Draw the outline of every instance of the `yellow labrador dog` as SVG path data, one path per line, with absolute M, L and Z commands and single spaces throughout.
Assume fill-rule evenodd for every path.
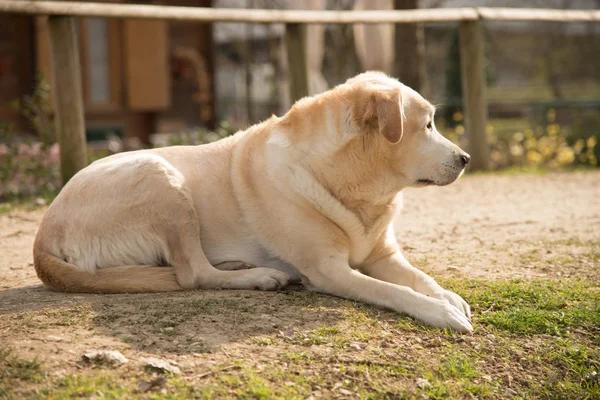
M 119 154 L 94 162 L 71 179 L 47 211 L 38 230 L 33 251 L 37 275 L 49 287 L 61 291 L 110 293 L 127 292 L 155 292 L 202 288 L 274 290 L 286 285 L 291 279 L 300 279 L 307 288 L 404 312 L 436 327 L 449 327 L 462 332 L 471 331 L 469 306 L 460 296 L 441 287 L 430 276 L 412 267 L 400 252 L 392 222 L 400 201 L 397 194 L 407 186 L 446 185 L 460 177 L 470 156 L 439 134 L 434 125 L 434 107 L 415 91 L 382 73 L 367 71 L 324 93 L 299 100 L 283 118 L 274 117 L 230 137 L 208 145 L 163 148 Z

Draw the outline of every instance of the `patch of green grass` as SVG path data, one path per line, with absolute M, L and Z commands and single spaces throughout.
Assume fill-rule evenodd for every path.
M 306 346 L 327 344 L 329 345 L 342 346 L 347 343 L 348 340 L 340 332 L 340 327 L 323 325 L 316 329 L 301 333 L 299 332 L 295 334 L 294 342 Z
M 256 344 L 262 346 L 269 346 L 274 344 L 275 342 L 276 341 L 272 338 L 268 337 L 256 337 L 258 338 L 253 338 L 252 341 Z
M 45 308 L 40 310 L 24 312 L 15 314 L 9 316 L 13 327 L 33 328 L 42 330 L 55 326 L 76 326 L 80 327 L 89 325 L 93 317 L 93 313 L 92 308 L 88 305 L 79 305 L 75 306 L 56 308 Z
M 141 380 L 150 381 L 156 376 L 147 374 L 142 374 L 129 370 L 126 377 L 123 371 L 117 372 L 110 370 L 94 370 L 94 374 L 84 373 L 77 375 L 69 375 L 56 379 L 52 384 L 40 389 L 37 397 L 41 399 L 58 400 L 69 398 L 89 398 L 122 399 L 140 398 L 149 399 L 167 399 L 180 400 L 194 398 L 212 398 L 209 392 L 207 397 L 179 377 L 168 377 L 164 384 L 155 389 L 142 393 L 138 389 Z
M 600 329 L 600 293 L 595 282 L 565 279 L 563 280 L 467 281 L 447 281 L 448 286 L 454 289 L 470 303 L 474 311 L 475 323 L 499 330 L 517 334 L 545 334 L 561 336 L 566 335 L 574 328 L 586 329 L 597 333 Z
M 73 376 L 66 376 L 60 379 L 50 388 L 43 388 L 40 392 L 43 398 L 50 399 L 79 398 L 84 398 L 99 397 L 112 399 L 119 398 L 125 398 L 132 393 L 134 386 L 133 382 L 124 383 L 119 381 L 113 372 L 96 371 L 92 376 L 83 375 Z
M 473 358 L 461 353 L 456 352 L 442 358 L 440 362 L 439 371 L 442 379 L 455 378 L 474 378 L 480 376 L 480 372 L 476 369 Z
M 596 346 L 592 347 L 558 337 L 549 345 L 543 346 L 527 357 L 526 361 L 535 368 L 540 368 L 544 373 L 544 379 L 531 383 L 530 393 L 535 394 L 542 398 L 564 398 L 593 399 L 600 398 L 600 381 L 598 377 L 600 370 L 600 349 Z
M 31 211 L 49 205 L 55 199 L 59 192 L 50 192 L 36 196 L 16 197 L 10 198 L 0 202 L 0 215 L 8 213 L 17 210 L 26 210 Z M 40 203 L 40 199 L 42 200 Z
M 6 202 L 2 202 L 4 203 L 0 203 L 0 215 L 8 213 L 14 209 L 14 205 L 12 203 Z
M 549 245 L 575 246 L 578 247 L 591 247 L 600 248 L 600 240 L 583 240 L 577 237 L 573 237 L 571 238 L 563 239 L 546 242 Z
M 152 308 L 144 296 L 118 297 L 120 308 L 109 303 L 97 305 L 92 309 L 83 306 L 51 311 L 43 310 L 27 313 L 37 325 L 47 322 L 94 326 L 90 321 L 105 329 L 106 321 L 128 322 L 138 330 L 155 329 L 160 332 L 169 326 L 175 327 L 173 337 L 185 329 L 185 320 L 198 318 L 211 324 L 213 312 L 238 320 L 245 315 L 266 313 L 272 306 L 285 307 L 290 298 L 297 306 L 298 312 L 335 312 L 336 318 L 319 326 L 299 322 L 294 325 L 294 335 L 282 337 L 276 329 L 260 330 L 240 339 L 242 346 L 232 343 L 233 349 L 227 350 L 236 361 L 219 364 L 219 351 L 193 356 L 202 365 L 213 365 L 214 370 L 208 374 L 182 363 L 182 376 L 168 376 L 166 383 L 159 388 L 142 394 L 136 392 L 140 379 L 152 380 L 142 367 L 133 362 L 115 370 L 84 369 L 64 378 L 45 375 L 39 366 L 27 367 L 23 360 L 10 386 L 4 386 L 6 379 L 0 380 L 0 388 L 18 398 L 14 385 L 25 386 L 28 393 L 39 393 L 39 398 L 125 398 L 214 399 L 231 398 L 254 399 L 304 399 L 319 393 L 325 398 L 338 397 L 347 393 L 365 399 L 426 397 L 432 399 L 488 398 L 566 398 L 589 399 L 600 398 L 600 387 L 594 373 L 600 371 L 600 293 L 595 283 L 578 280 L 546 279 L 542 280 L 484 281 L 447 280 L 439 282 L 462 295 L 472 306 L 475 332 L 469 336 L 433 328 L 413 319 L 389 311 L 359 303 L 300 292 L 292 294 L 263 294 L 271 300 L 265 305 L 245 301 L 247 296 L 261 296 L 261 294 L 232 294 L 231 298 L 212 298 L 204 294 L 178 294 L 151 298 Z M 5 373 L 7 355 L 0 354 L 0 374 Z M 417 386 L 418 378 L 426 378 L 429 384 Z M 185 354 L 196 350 L 183 346 L 180 351 Z M 75 313 L 86 314 L 77 319 Z
M 12 349 L 8 348 L 0 350 L 0 398 L 12 398 L 11 394 L 13 390 L 20 387 L 24 384 L 31 383 L 39 383 L 43 378 L 43 374 L 41 368 L 41 364 L 36 359 L 30 360 L 24 359 L 16 355 Z

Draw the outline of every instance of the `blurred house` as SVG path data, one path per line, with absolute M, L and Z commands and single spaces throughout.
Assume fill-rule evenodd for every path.
M 192 126 L 214 127 L 215 118 L 214 72 L 212 26 L 208 24 L 186 23 L 143 20 L 124 20 L 97 18 L 80 19 L 78 24 L 84 100 L 88 139 L 101 139 L 109 132 L 125 137 L 136 137 L 143 143 L 148 144 L 150 133 L 176 131 Z M 43 17 L 0 14 L 0 121 L 12 122 L 20 133 L 31 128 L 11 103 L 32 91 L 38 71 L 42 72 L 45 80 L 51 84 L 52 79 L 47 20 Z M 212 0 L 186 0 L 182 1 L 153 1 L 144 3 L 209 7 Z M 127 1 L 109 1 L 116 4 Z
M 93 138 L 111 131 L 147 142 L 149 133 L 170 133 L 197 126 L 213 127 L 216 121 L 225 120 L 235 127 L 240 127 L 286 111 L 289 107 L 284 24 L 259 24 L 227 23 L 206 24 L 132 20 L 111 20 L 94 18 L 80 20 L 81 55 L 88 136 Z M 487 54 L 489 111 L 492 118 L 528 119 L 550 107 L 563 107 L 570 122 L 580 119 L 579 109 L 594 114 L 600 106 L 600 24 L 579 23 L 499 22 L 485 22 Z M 366 68 L 376 67 L 364 61 L 377 61 L 383 70 L 393 61 L 404 66 L 406 44 L 397 42 L 391 52 L 391 26 L 309 25 L 309 64 L 311 75 L 311 92 L 315 93 L 340 83 Z M 47 27 L 43 18 L 0 14 L 0 121 L 12 121 L 22 131 L 28 129 L 24 119 L 9 106 L 11 102 L 32 91 L 37 69 L 43 71 L 47 80 L 51 80 Z M 427 96 L 442 109 L 461 108 L 461 97 L 457 23 L 423 23 L 421 60 Z M 398 6 L 403 0 L 309 0 L 166 0 L 162 1 L 134 1 L 140 3 L 233 8 L 322 9 L 348 10 L 384 4 Z M 600 0 L 526 0 L 419 0 L 418 6 L 424 8 L 485 6 L 508 7 L 542 7 L 592 9 L 600 7 Z M 394 68 L 392 72 L 406 81 L 405 77 Z M 135 2 L 129 0 L 111 2 Z

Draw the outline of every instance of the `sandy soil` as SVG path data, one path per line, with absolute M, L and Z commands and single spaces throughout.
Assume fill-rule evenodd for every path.
M 215 362 L 247 345 L 240 342 L 250 337 L 291 329 L 299 324 L 306 328 L 318 326 L 336 319 L 335 312 L 311 311 L 297 302 L 296 294 L 303 288 L 293 287 L 277 293 L 230 291 L 191 292 L 163 295 L 119 295 L 111 296 L 55 293 L 42 288 L 33 270 L 31 250 L 36 228 L 44 212 L 40 209 L 33 211 L 16 211 L 0 216 L 0 336 L 3 342 L 25 356 L 35 356 L 56 367 L 57 374 L 77 367 L 83 352 L 90 349 L 107 348 L 120 350 L 129 357 L 158 354 L 184 357 L 218 347 L 224 349 L 202 362 Z M 450 186 L 406 190 L 405 207 L 397 222 L 398 235 L 409 261 L 436 277 L 470 277 L 486 279 L 553 277 L 575 275 L 597 280 L 600 276 L 600 171 L 536 176 L 469 176 Z M 204 317 L 184 322 L 190 306 L 208 308 Z M 176 339 L 165 335 L 163 330 L 177 325 Z M 332 298 L 331 305 L 340 301 Z M 252 312 L 239 312 L 250 308 Z

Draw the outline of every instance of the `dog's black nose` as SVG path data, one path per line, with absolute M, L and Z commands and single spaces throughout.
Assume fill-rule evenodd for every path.
M 463 153 L 460 157 L 460 158 L 462 162 L 463 166 L 465 166 L 469 163 L 471 158 L 469 154 L 465 153 Z

